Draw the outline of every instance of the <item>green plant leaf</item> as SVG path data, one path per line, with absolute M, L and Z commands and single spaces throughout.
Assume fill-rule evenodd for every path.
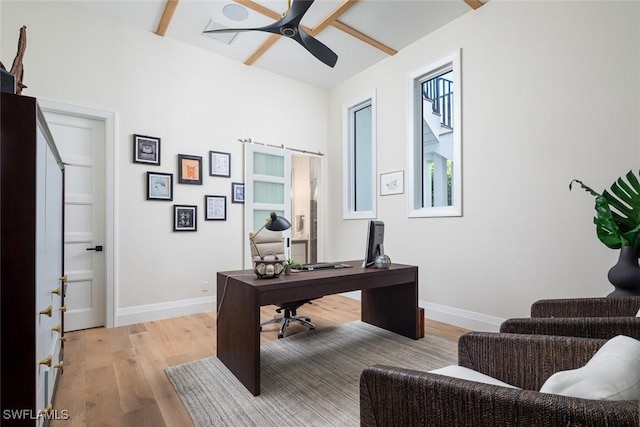
M 640 179 L 630 170 L 625 176 L 617 179 L 611 186 L 609 191 L 605 190 L 601 195 L 577 179 L 572 180 L 569 185 L 570 191 L 574 182 L 578 183 L 583 189 L 595 197 L 595 204 L 596 216 L 594 220 L 597 236 L 606 246 L 616 249 L 622 246 L 629 246 L 640 247 Z

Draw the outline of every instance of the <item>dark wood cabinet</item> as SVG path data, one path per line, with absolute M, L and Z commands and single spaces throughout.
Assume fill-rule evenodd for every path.
M 1 337 L 0 348 L 1 408 L 0 417 L 2 426 L 45 425 L 53 418 L 60 417 L 53 401 L 57 380 L 62 371 L 64 301 L 65 282 L 64 269 L 64 167 L 36 99 L 24 96 L 0 94 L 0 256 L 1 262 L 0 285 L 0 315 Z

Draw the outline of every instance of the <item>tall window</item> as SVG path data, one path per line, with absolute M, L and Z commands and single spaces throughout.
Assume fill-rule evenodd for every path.
M 375 218 L 376 198 L 376 169 L 375 98 L 374 94 L 368 94 L 347 105 L 343 108 L 344 124 L 344 206 L 344 219 Z
M 410 97 L 409 116 L 409 174 L 408 185 L 409 217 L 454 216 L 461 216 L 461 151 L 460 64 L 458 51 L 450 56 L 410 74 L 408 80 Z

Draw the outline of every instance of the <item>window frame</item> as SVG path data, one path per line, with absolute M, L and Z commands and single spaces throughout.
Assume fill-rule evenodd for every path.
M 376 133 L 377 123 L 376 92 L 372 90 L 344 104 L 342 113 L 343 121 L 343 219 L 371 219 L 376 218 L 377 192 L 377 131 Z M 355 172 L 353 166 L 354 153 L 355 149 L 353 136 L 354 122 L 354 113 L 370 105 L 371 107 L 371 163 L 372 167 L 371 174 L 371 209 L 359 211 L 355 209 Z
M 462 130 L 461 98 L 462 87 L 460 61 L 461 50 L 459 49 L 438 60 L 408 74 L 407 79 L 407 97 L 408 101 L 407 128 L 408 133 L 407 138 L 407 194 L 408 218 L 462 216 Z M 416 208 L 418 191 L 422 194 L 422 187 L 418 188 L 416 174 L 420 173 L 420 177 L 422 177 L 421 169 L 416 168 L 416 158 L 421 155 L 417 145 L 422 143 L 422 122 L 421 111 L 422 97 L 421 86 L 423 82 L 442 74 L 450 69 L 452 70 L 455 87 L 453 95 L 453 154 L 451 159 L 453 163 L 452 176 L 452 204 L 448 206 L 424 207 Z

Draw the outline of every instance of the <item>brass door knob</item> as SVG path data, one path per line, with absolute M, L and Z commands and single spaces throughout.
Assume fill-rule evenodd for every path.
M 52 307 L 51 305 L 47 307 L 47 308 L 40 311 L 39 312 L 40 315 L 46 315 L 49 317 L 53 316 L 52 315 Z

